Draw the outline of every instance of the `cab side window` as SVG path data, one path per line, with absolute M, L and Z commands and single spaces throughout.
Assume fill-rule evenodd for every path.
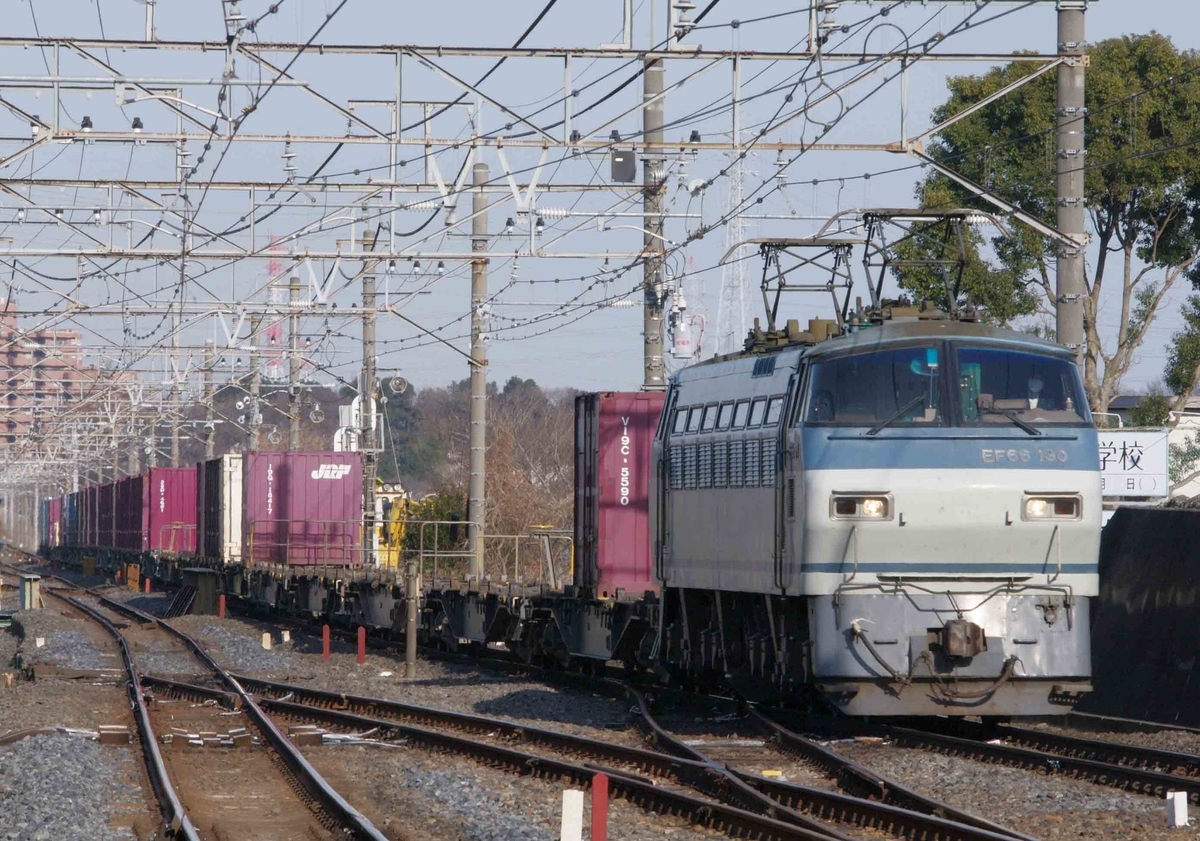
M 765 416 L 766 402 L 764 398 L 754 399 L 751 405 L 749 423 L 749 427 L 753 428 L 761 425 Z
M 776 426 L 782 414 L 785 397 L 781 396 L 776 396 L 770 398 L 767 404 L 765 423 L 766 426 Z
M 741 429 L 745 428 L 749 413 L 750 404 L 749 401 L 740 401 L 735 405 L 734 420 L 732 426 L 733 429 Z
M 729 429 L 734 415 L 734 403 L 725 403 L 720 406 L 719 414 L 717 424 L 718 431 L 724 431 Z
M 688 412 L 687 408 L 678 408 L 675 413 L 672 434 L 681 434 L 685 431 L 686 427 Z

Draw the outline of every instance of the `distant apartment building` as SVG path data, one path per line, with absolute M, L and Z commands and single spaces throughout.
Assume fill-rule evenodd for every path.
M 9 299 L 0 302 L 0 376 L 4 387 L 0 395 L 0 443 L 15 444 L 39 428 L 40 422 L 73 403 L 79 401 L 92 391 L 101 375 L 99 368 L 85 364 L 79 331 L 65 329 L 23 330 L 19 328 L 15 304 Z

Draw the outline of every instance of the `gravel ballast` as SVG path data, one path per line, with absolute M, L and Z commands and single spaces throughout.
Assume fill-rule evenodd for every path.
M 136 760 L 130 748 L 103 746 L 85 739 L 58 734 L 32 736 L 0 749 L 0 839 L 7 841 L 56 841 L 60 839 L 96 839 L 100 841 L 123 841 L 139 837 L 121 804 L 142 796 L 141 783 L 128 772 Z
M 204 616 L 186 616 L 171 622 L 210 648 L 218 662 L 236 672 L 318 689 L 375 697 L 458 712 L 494 717 L 599 739 L 637 745 L 643 744 L 642 734 L 630 725 L 629 702 L 522 677 L 423 659 L 418 662 L 418 678 L 406 681 L 402 659 L 368 652 L 364 666 L 357 665 L 355 648 L 336 640 L 332 643 L 330 662 L 322 662 L 320 639 L 292 631 L 292 641 L 281 644 L 279 629 L 269 624 Z M 262 633 L 272 632 L 274 644 L 270 652 L 261 648 Z
M 1179 839 L 1197 836 L 1197 829 L 1167 829 L 1165 800 L 1069 778 L 924 751 L 873 743 L 836 743 L 831 747 L 880 773 L 926 794 L 1003 825 L 1047 841 L 1071 839 Z
M 28 666 L 40 663 L 53 663 L 70 669 L 122 669 L 122 663 L 114 647 L 104 645 L 85 624 L 86 620 L 65 608 L 60 608 L 53 602 L 43 609 L 20 611 L 14 615 L 12 631 L 24 637 L 19 651 L 22 664 Z M 44 646 L 37 647 L 38 638 L 44 639 Z M 102 635 L 103 630 L 95 629 Z
M 447 756 L 431 755 L 407 749 L 360 746 L 326 746 L 308 749 L 304 752 L 328 781 L 367 809 L 368 816 L 390 837 L 436 841 L 554 841 L 559 838 L 564 783 L 514 775 Z M 727 837 L 674 817 L 655 815 L 617 798 L 609 803 L 609 837 L 623 841 L 657 841 L 665 837 L 684 839 L 710 839 Z M 591 797 L 585 794 L 584 837 L 589 838 Z

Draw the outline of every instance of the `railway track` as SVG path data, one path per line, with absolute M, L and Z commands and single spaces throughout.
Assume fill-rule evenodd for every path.
M 385 841 L 386 836 L 327 784 L 253 698 L 190 637 L 156 618 L 95 591 L 81 590 L 62 577 L 49 576 L 59 587 L 45 587 L 43 592 L 66 603 L 103 627 L 119 645 L 129 678 L 128 685 L 148 773 L 170 831 L 190 841 L 218 837 L 263 837 L 263 833 L 310 838 L 351 838 L 366 841 Z M 210 705 L 166 707 L 146 700 L 146 676 L 139 670 L 130 636 L 157 632 L 174 640 L 207 670 L 209 683 L 224 685 L 238 717 L 244 717 L 247 727 L 229 727 L 232 719 Z M 137 623 L 136 634 L 123 619 Z
M 766 832 L 764 837 L 837 838 L 847 837 L 835 824 L 864 827 L 902 838 L 944 839 L 1025 839 L 1021 835 L 973 817 L 974 826 L 936 814 L 936 809 L 955 810 L 926 798 L 924 813 L 832 790 L 768 780 L 747 770 L 726 767 L 676 741 L 663 730 L 656 736 L 659 752 L 481 716 L 452 712 L 386 700 L 325 691 L 238 675 L 233 676 L 245 689 L 259 697 L 263 708 L 277 716 L 353 732 L 372 731 L 374 738 L 404 739 L 432 750 L 458 753 L 523 774 L 548 774 L 585 783 L 600 769 L 611 777 L 614 792 L 648 809 L 665 809 L 708 827 L 734 833 Z M 217 700 L 220 692 L 148 678 L 148 688 Z M 637 706 L 652 733 L 656 723 L 643 702 Z M 568 757 L 566 761 L 531 751 L 535 746 Z M 874 796 L 889 784 L 875 777 Z
M 140 687 L 140 676 L 131 651 L 118 628 L 101 615 L 71 597 L 47 588 L 46 592 L 68 603 L 74 603 L 77 608 L 87 614 L 111 635 L 119 648 L 127 678 L 127 686 L 142 755 L 151 784 L 163 815 L 163 822 L 173 835 L 186 841 L 200 841 L 200 836 L 185 810 L 166 768 L 149 712 Z
M 885 726 L 883 732 L 898 745 L 924 749 L 1053 774 L 1059 774 L 1157 797 L 1164 797 L 1168 791 L 1187 791 L 1189 802 L 1200 803 L 1200 756 L 1139 746 L 1034 730 L 1012 725 L 988 725 L 965 721 L 942 721 L 935 725 L 925 724 L 909 727 Z
M 460 753 L 522 773 L 557 776 L 584 784 L 601 766 L 614 781 L 614 792 L 648 808 L 667 811 L 724 831 L 758 833 L 764 837 L 843 838 L 837 825 L 870 827 L 897 836 L 935 839 L 1028 837 L 923 795 L 883 777 L 752 708 L 745 714 L 762 738 L 737 744 L 691 744 L 656 723 L 645 701 L 638 702 L 644 728 L 663 753 L 635 749 L 483 717 L 463 715 L 380 700 L 322 692 L 240 676 L 229 676 L 247 696 L 259 696 L 263 710 L 275 717 L 358 731 L 373 729 L 441 751 Z M 964 721 L 921 722 L 916 725 L 867 728 L 896 744 L 1082 779 L 1152 796 L 1163 796 L 1167 790 L 1185 790 L 1193 803 L 1200 803 L 1200 756 L 1011 725 L 985 725 Z M 779 765 L 778 754 L 797 757 L 823 771 L 842 791 L 762 776 L 761 769 Z M 242 697 L 225 683 L 226 688 L 192 687 L 186 691 L 211 693 L 206 699 Z M 177 694 L 184 685 L 147 677 L 146 687 Z M 572 758 L 565 760 L 512 748 L 529 743 Z M 1163 729 L 1161 724 L 1121 720 L 1122 728 Z M 1094 727 L 1109 726 L 1113 720 L 1076 717 Z M 487 734 L 506 743 L 497 745 L 475 737 Z

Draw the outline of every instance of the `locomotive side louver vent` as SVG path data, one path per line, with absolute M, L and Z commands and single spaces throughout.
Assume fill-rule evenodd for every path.
M 770 356 L 761 358 L 756 360 L 754 366 L 752 374 L 752 378 L 771 376 L 775 370 L 776 356 Z

